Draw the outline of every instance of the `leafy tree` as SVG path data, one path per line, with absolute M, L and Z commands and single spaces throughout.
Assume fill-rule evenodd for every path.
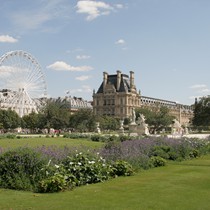
M 120 124 L 119 119 L 115 118 L 111 116 L 101 116 L 99 119 L 100 124 L 100 128 L 103 130 L 111 130 L 113 131 L 119 129 Z
M 27 128 L 31 130 L 32 133 L 35 133 L 35 131 L 39 126 L 39 114 L 38 114 L 34 112 L 30 113 L 29 115 L 25 115 L 22 117 L 23 123 L 22 121 L 22 126 L 23 128 Z
M 0 118 L 1 126 L 5 131 L 6 132 L 11 129 L 14 129 L 20 126 L 21 124 L 21 119 L 18 114 L 14 111 L 10 109 L 6 110 L 0 110 Z
M 105 130 L 115 130 L 119 128 L 119 120 L 113 117 L 109 116 L 95 116 L 92 111 L 91 109 L 81 109 L 75 113 L 72 116 L 71 114 L 69 126 L 74 129 L 81 132 L 90 131 L 94 131 L 96 128 L 96 122 L 99 122 L 100 124 L 100 129 Z
M 210 97 L 202 97 L 198 102 L 197 98 L 195 101 L 194 108 L 194 116 L 192 122 L 194 126 L 210 126 Z
M 129 125 L 131 121 L 130 118 L 125 118 L 124 121 L 124 125 Z
M 140 108 L 136 110 L 136 117 L 138 118 L 140 114 L 140 113 L 144 115 L 146 119 L 146 122 L 149 126 L 150 133 L 155 133 L 156 131 L 160 131 L 165 128 L 169 127 L 173 122 L 174 116 L 172 116 L 169 114 L 169 110 L 167 107 L 163 106 L 155 106 L 151 108 Z
M 50 128 L 58 129 L 62 129 L 68 127 L 70 113 L 68 108 L 68 103 L 65 99 L 63 100 L 59 98 L 55 100 L 51 99 L 49 99 L 47 100 L 45 105 L 42 109 L 39 116 L 39 121 L 41 122 L 39 125 L 40 128 L 47 128 L 49 133 Z
M 95 117 L 91 109 L 85 108 L 79 110 L 70 116 L 69 125 L 69 127 L 76 130 L 81 132 L 94 131 L 95 127 L 96 119 L 96 115 Z

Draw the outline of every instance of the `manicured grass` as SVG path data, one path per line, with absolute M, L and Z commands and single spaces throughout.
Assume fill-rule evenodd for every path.
M 210 204 L 210 155 L 196 159 L 179 163 L 171 163 L 164 167 L 156 168 L 141 172 L 131 177 L 121 177 L 102 183 L 85 186 L 76 188 L 72 191 L 49 194 L 38 194 L 27 192 L 0 189 L 0 210 L 21 210 L 25 209 L 38 210 L 103 210 L 170 210 L 178 209 L 176 210 L 209 210 Z
M 31 138 L 24 138 L 16 139 L 18 138 L 12 139 L 0 139 L 0 147 L 5 148 L 9 148 L 26 147 L 24 146 L 31 147 L 35 147 L 44 145 L 47 146 L 55 145 L 60 146 L 68 146 L 72 147 L 76 146 L 83 146 L 92 147 L 90 148 L 98 147 L 102 145 L 102 143 L 98 142 L 89 141 L 85 139 L 74 139 L 59 137 L 33 137 Z

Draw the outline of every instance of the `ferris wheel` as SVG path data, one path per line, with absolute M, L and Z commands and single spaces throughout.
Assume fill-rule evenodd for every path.
M 43 72 L 42 73 L 41 67 L 34 57 L 28 53 L 23 51 L 12 51 L 3 55 L 0 59 L 0 107 L 4 109 L 10 108 L 18 113 L 20 117 L 21 117 L 32 112 L 37 112 L 42 102 L 42 99 L 46 98 L 47 92 L 46 88 L 46 84 Z

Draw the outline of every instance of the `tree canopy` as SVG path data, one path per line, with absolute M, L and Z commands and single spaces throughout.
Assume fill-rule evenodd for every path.
M 173 122 L 173 120 L 175 117 L 170 115 L 169 113 L 169 109 L 167 107 L 161 106 L 153 106 L 155 107 L 145 108 L 140 108 L 136 110 L 136 118 L 137 118 L 142 114 L 145 116 L 146 120 L 146 122 L 149 126 L 150 133 L 153 133 L 157 131 L 161 131 L 161 130 L 166 128 L 170 126 Z
M 39 126 L 49 129 L 51 128 L 58 129 L 62 129 L 68 127 L 70 113 L 68 108 L 68 104 L 66 100 L 62 100 L 59 98 L 56 100 L 47 99 L 46 104 L 39 114 L 41 114 L 40 116 L 42 124 L 42 125 Z
M 90 131 L 94 131 L 95 127 L 96 118 L 93 114 L 92 110 L 88 108 L 84 108 L 79 110 L 70 116 L 69 123 L 69 127 L 78 131 L 83 132 Z
M 4 110 L 0 109 L 0 120 L 1 124 L 0 125 L 1 129 L 4 129 L 5 133 L 6 132 L 11 129 L 14 129 L 20 127 L 21 123 L 21 119 L 16 112 L 10 109 L 6 110 Z
M 194 126 L 210 126 L 210 97 L 202 97 L 198 102 L 197 98 L 195 101 L 194 108 L 194 116 L 192 122 Z

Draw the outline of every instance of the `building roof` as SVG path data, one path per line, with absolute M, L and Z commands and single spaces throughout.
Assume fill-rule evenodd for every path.
M 121 77 L 119 90 L 117 90 L 117 74 L 113 74 L 115 75 L 108 75 L 107 78 L 107 84 L 110 84 L 114 86 L 117 92 L 126 92 L 126 91 L 130 92 L 130 81 L 129 76 L 125 74 L 121 74 Z M 97 92 L 98 93 L 103 93 L 104 91 L 104 81 L 103 81 L 100 86 Z

